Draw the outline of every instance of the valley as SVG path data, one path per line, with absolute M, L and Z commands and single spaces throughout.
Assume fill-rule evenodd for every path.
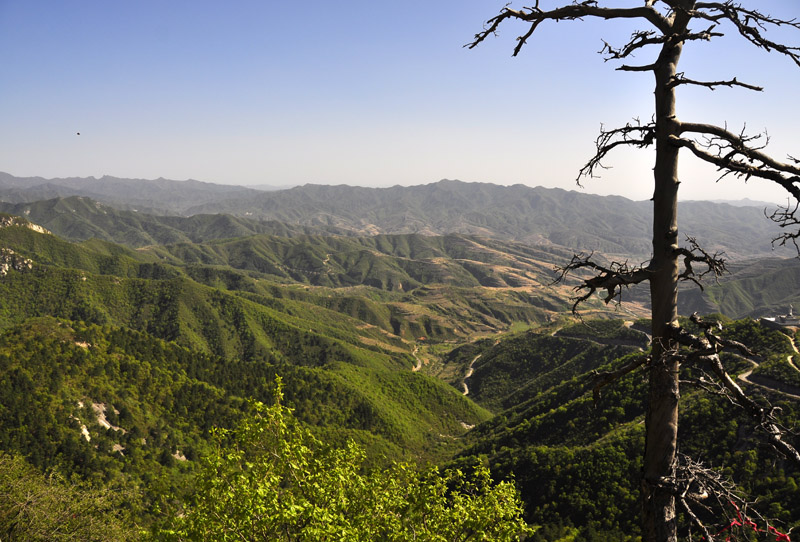
M 132 513 L 122 522 L 147 531 L 188 498 L 204 459 L 215 455 L 213 432 L 249 421 L 256 401 L 275 404 L 276 377 L 280 377 L 284 402 L 302 426 L 327 445 L 345 446 L 352 441 L 365 450 L 364 469 L 377 472 L 399 461 L 463 469 L 484 465 L 496 480 L 513 480 L 524 503 L 524 519 L 537 529 L 531 541 L 636 540 L 646 381 L 644 370 L 633 370 L 595 394 L 596 377 L 645 359 L 650 347 L 648 293 L 639 287 L 624 290 L 621 306 L 594 296 L 571 314 L 580 274 L 558 282 L 559 270 L 576 252 L 593 253 L 601 262 L 644 260 L 648 250 L 647 207 L 640 202 L 553 190 L 446 181 L 420 187 L 383 189 L 307 186 L 273 192 L 160 180 L 141 184 L 106 179 L 103 190 L 92 179 L 34 181 L 0 176 L 0 406 L 0 465 L 21 469 L 14 461 L 122 495 L 114 510 Z M 682 316 L 696 311 L 722 322 L 724 337 L 750 344 L 758 358 L 722 353 L 726 370 L 759 399 L 781 410 L 786 426 L 800 424 L 795 330 L 767 330 L 754 318 L 784 313 L 789 304 L 800 302 L 800 266 L 795 259 L 779 259 L 768 247 L 774 228 L 757 208 L 698 202 L 684 205 L 687 228 L 700 230 L 714 250 L 724 250 L 734 261 L 729 274 L 701 289 L 683 288 L 679 297 Z M 681 442 L 684 450 L 733 477 L 783 530 L 800 526 L 800 472 L 770 452 L 757 424 L 721 397 L 702 393 L 702 367 L 686 363 Z

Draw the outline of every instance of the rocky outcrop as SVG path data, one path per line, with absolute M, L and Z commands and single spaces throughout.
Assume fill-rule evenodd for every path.
M 16 226 L 28 228 L 39 233 L 48 234 L 52 233 L 46 229 L 23 218 L 11 215 L 4 215 L 0 214 L 0 228 Z
M 5 276 L 10 270 L 22 271 L 32 269 L 33 265 L 32 260 L 17 255 L 12 249 L 2 248 L 0 246 L 0 276 Z

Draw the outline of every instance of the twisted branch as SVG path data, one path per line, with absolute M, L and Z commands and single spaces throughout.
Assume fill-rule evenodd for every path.
M 639 148 L 644 148 L 653 144 L 655 140 L 655 124 L 651 122 L 643 125 L 638 118 L 634 118 L 634 124 L 629 123 L 622 127 L 609 130 L 604 130 L 601 125 L 601 131 L 595 142 L 596 146 L 596 153 L 580 170 L 576 182 L 580 186 L 580 179 L 584 177 L 595 178 L 595 169 L 609 169 L 602 164 L 602 160 L 613 150 L 620 146 L 631 146 Z
M 789 159 L 794 163 L 787 163 L 776 160 L 762 151 L 770 141 L 766 133 L 748 137 L 743 131 L 737 134 L 718 126 L 707 124 L 682 122 L 679 126 L 679 134 L 691 133 L 698 134 L 705 139 L 703 143 L 685 139 L 676 136 L 672 138 L 673 144 L 689 148 L 698 157 L 723 169 L 729 169 L 733 174 L 747 178 L 756 177 L 773 181 L 781 185 L 797 199 L 800 199 L 800 166 L 794 158 Z M 757 141 L 765 137 L 765 144 L 758 146 L 751 145 L 752 141 Z
M 727 271 L 725 260 L 720 257 L 725 253 L 718 253 L 710 254 L 700 247 L 695 238 L 687 236 L 687 240 L 690 244 L 690 248 L 679 248 L 674 251 L 679 255 L 683 256 L 684 270 L 677 278 L 682 281 L 689 280 L 693 282 L 702 290 L 704 289 L 701 283 L 702 279 L 708 274 L 712 274 L 716 279 Z M 707 267 L 701 272 L 696 274 L 693 267 L 693 263 L 701 263 Z
M 735 350 L 746 356 L 753 357 L 754 353 L 740 342 L 724 339 L 715 334 L 713 330 L 721 330 L 721 324 L 706 322 L 695 313 L 689 319 L 704 331 L 702 337 L 695 336 L 682 329 L 676 331 L 674 339 L 679 343 L 689 348 L 689 354 L 677 354 L 686 362 L 702 363 L 710 369 L 720 385 L 719 392 L 725 395 L 731 402 L 744 410 L 755 422 L 757 427 L 766 434 L 767 439 L 774 448 L 796 465 L 800 467 L 800 452 L 789 443 L 783 440 L 785 429 L 780 426 L 775 417 L 775 409 L 769 403 L 765 408 L 750 398 L 724 369 L 719 354 L 724 350 Z
M 797 243 L 800 238 L 800 219 L 797 214 L 800 209 L 800 201 L 795 201 L 793 206 L 788 200 L 786 206 L 780 206 L 769 215 L 765 214 L 769 219 L 778 224 L 780 228 L 797 228 L 792 231 L 786 231 L 771 241 L 774 246 L 784 246 L 788 243 L 791 242 L 800 256 L 800 245 Z
M 715 23 L 724 22 L 729 22 L 735 27 L 739 34 L 752 44 L 769 52 L 774 50 L 786 56 L 800 67 L 800 47 L 794 46 L 788 46 L 768 39 L 764 35 L 770 27 L 780 27 L 785 26 L 800 30 L 800 22 L 795 19 L 782 19 L 773 17 L 755 10 L 745 8 L 740 4 L 729 1 L 724 2 L 697 2 L 694 9 L 688 13 L 692 16 L 708 20 Z
M 789 162 L 781 162 L 762 152 L 769 140 L 765 133 L 749 137 L 743 131 L 737 134 L 716 125 L 694 123 L 680 123 L 679 134 L 698 134 L 700 141 L 672 135 L 670 141 L 677 146 L 689 149 L 693 154 L 704 161 L 714 165 L 721 171 L 720 180 L 729 174 L 747 180 L 754 177 L 771 181 L 783 187 L 794 199 L 794 206 L 789 203 L 768 216 L 782 228 L 797 228 L 791 232 L 785 232 L 772 241 L 782 247 L 788 242 L 792 242 L 800 255 L 800 248 L 796 241 L 800 236 L 800 219 L 797 215 L 800 198 L 800 162 L 789 155 Z M 765 144 L 753 145 L 763 137 Z
M 586 17 L 594 17 L 604 19 L 643 19 L 649 22 L 664 34 L 668 34 L 672 24 L 653 7 L 653 2 L 646 2 L 644 6 L 631 8 L 611 8 L 599 7 L 596 0 L 586 0 L 545 11 L 539 8 L 538 0 L 533 7 L 526 7 L 519 10 L 511 9 L 507 4 L 498 15 L 488 20 L 483 30 L 475 35 L 473 41 L 464 46 L 471 49 L 483 42 L 489 35 L 495 35 L 499 26 L 506 20 L 513 19 L 530 23 L 529 30 L 517 38 L 517 44 L 514 49 L 513 56 L 517 56 L 520 51 L 530 37 L 535 31 L 539 24 L 547 20 L 556 21 L 580 19 Z
M 653 31 L 638 31 L 633 33 L 628 43 L 623 46 L 618 48 L 614 47 L 604 40 L 604 45 L 599 53 L 606 55 L 605 61 L 623 59 L 628 57 L 635 51 L 646 46 L 651 45 L 663 44 L 668 38 L 663 35 L 658 35 Z
M 592 296 L 598 290 L 606 290 L 607 296 L 603 299 L 606 304 L 621 297 L 622 290 L 632 285 L 637 284 L 649 279 L 651 272 L 647 267 L 639 266 L 631 266 L 627 262 L 612 262 L 606 267 L 591 260 L 592 254 L 587 255 L 582 253 L 573 256 L 569 264 L 563 267 L 557 267 L 556 271 L 560 274 L 554 282 L 563 282 L 567 275 L 580 269 L 589 269 L 598 273 L 591 278 L 583 279 L 581 283 L 574 287 L 574 291 L 579 292 L 583 290 L 587 290 L 586 294 L 575 296 L 572 310 L 573 314 L 577 314 L 577 307 Z
M 732 527 L 740 527 L 759 531 L 758 524 L 750 518 L 750 513 L 764 523 L 764 519 L 757 511 L 749 509 L 752 503 L 745 500 L 735 483 L 718 472 L 684 454 L 678 454 L 678 466 L 676 470 L 676 478 L 673 482 L 676 497 L 694 524 L 703 534 L 702 540 L 712 542 L 724 535 L 729 540 Z M 721 510 L 727 519 L 725 523 L 716 523 L 713 535 L 709 527 L 700 519 L 700 515 L 714 517 L 718 515 L 713 512 L 712 505 L 705 502 L 713 497 L 715 509 Z M 693 539 L 689 531 L 689 540 Z
M 605 61 L 614 60 L 620 60 L 628 57 L 637 50 L 649 45 L 662 45 L 666 43 L 678 43 L 690 41 L 709 41 L 713 37 L 720 37 L 724 35 L 713 31 L 715 25 L 711 25 L 708 29 L 698 32 L 689 32 L 672 34 L 666 33 L 659 35 L 652 31 L 638 31 L 633 33 L 629 41 L 622 47 L 616 48 L 604 41 L 604 46 L 599 53 L 606 55 Z M 644 71 L 651 70 L 656 66 L 652 64 L 645 66 L 634 66 L 624 65 L 616 69 L 622 71 Z

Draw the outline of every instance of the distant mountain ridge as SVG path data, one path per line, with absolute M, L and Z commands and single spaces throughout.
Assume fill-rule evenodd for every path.
M 117 208 L 84 196 L 70 196 L 30 202 L 13 203 L 0 201 L 0 212 L 24 217 L 52 231 L 58 235 L 72 241 L 82 241 L 95 238 L 135 247 L 204 241 L 264 234 L 292 237 L 297 235 L 324 234 L 334 235 L 349 233 L 332 228 L 315 228 L 272 221 L 263 221 L 223 214 L 211 215 L 175 216 L 157 215 Z
M 352 235 L 403 234 L 444 235 L 453 233 L 517 241 L 531 245 L 552 244 L 578 251 L 597 251 L 624 258 L 645 259 L 650 253 L 651 210 L 649 201 L 636 202 L 619 196 L 600 196 L 564 190 L 520 185 L 507 186 L 447 180 L 420 186 L 380 188 L 310 185 L 266 192 L 245 188 L 190 181 L 99 179 L 23 179 L 0 173 L 0 200 L 15 204 L 75 195 L 87 197 L 118 208 L 159 215 L 231 215 L 240 219 L 231 234 L 271 233 L 280 234 L 274 227 L 252 227 L 266 221 L 302 227 L 301 232 Z M 687 200 L 680 205 L 681 232 L 695 237 L 708 250 L 726 252 L 731 259 L 784 255 L 772 252 L 771 240 L 779 234 L 777 226 L 764 217 L 764 208 Z M 94 226 L 81 235 L 62 230 L 57 233 L 75 239 L 96 236 L 117 242 L 130 243 L 126 239 L 107 233 L 93 232 Z M 218 238 L 228 235 L 215 233 L 211 227 L 204 232 L 207 237 L 172 235 L 162 240 L 154 237 L 155 243 Z M 96 226 L 100 216 L 85 218 Z M 48 224 L 48 220 L 38 217 L 36 222 Z M 4 206 L 4 212 L 21 212 Z M 241 218 L 252 222 L 243 228 Z
M 519 241 L 529 244 L 551 243 L 581 251 L 597 251 L 634 257 L 646 256 L 650 252 L 651 211 L 649 202 L 637 202 L 618 196 L 599 196 L 564 190 L 520 185 L 506 186 L 446 180 L 431 184 L 411 187 L 372 188 L 308 185 L 278 192 L 262 193 L 246 200 L 239 199 L 207 204 L 190 209 L 190 213 L 230 213 L 242 216 L 315 226 L 331 226 L 364 234 L 393 233 L 418 233 L 429 235 L 456 233 Z M 765 218 L 762 209 L 701 202 L 684 202 L 680 209 L 683 231 L 695 237 L 710 250 L 722 250 L 733 256 L 754 256 L 771 252 L 770 240 L 777 235 L 777 227 Z
M 261 192 L 257 190 L 238 186 L 213 184 L 194 180 L 177 181 L 160 178 L 155 180 L 118 178 L 110 176 L 81 178 L 77 177 L 46 179 L 39 177 L 17 177 L 0 171 L 0 200 L 14 203 L 29 202 L 69 196 L 84 196 L 125 209 L 135 209 L 156 214 L 184 214 L 186 207 L 200 205 L 226 198 L 251 196 Z

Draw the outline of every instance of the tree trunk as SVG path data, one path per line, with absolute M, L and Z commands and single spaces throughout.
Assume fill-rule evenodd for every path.
M 654 71 L 656 80 L 655 91 L 656 157 L 654 171 L 653 222 L 653 256 L 650 266 L 651 273 L 650 284 L 652 308 L 652 357 L 649 376 L 649 392 L 642 485 L 643 497 L 643 540 L 647 542 L 677 542 L 676 504 L 670 481 L 675 477 L 677 441 L 679 394 L 678 374 L 679 364 L 671 353 L 674 347 L 673 330 L 677 322 L 678 242 L 677 205 L 678 185 L 678 147 L 671 143 L 670 136 L 677 135 L 679 123 L 675 115 L 675 90 L 669 86 L 677 71 L 677 66 L 682 50 L 682 42 L 667 41 L 663 47 Z M 678 13 L 673 28 L 673 36 L 682 33 L 688 25 L 688 16 Z

